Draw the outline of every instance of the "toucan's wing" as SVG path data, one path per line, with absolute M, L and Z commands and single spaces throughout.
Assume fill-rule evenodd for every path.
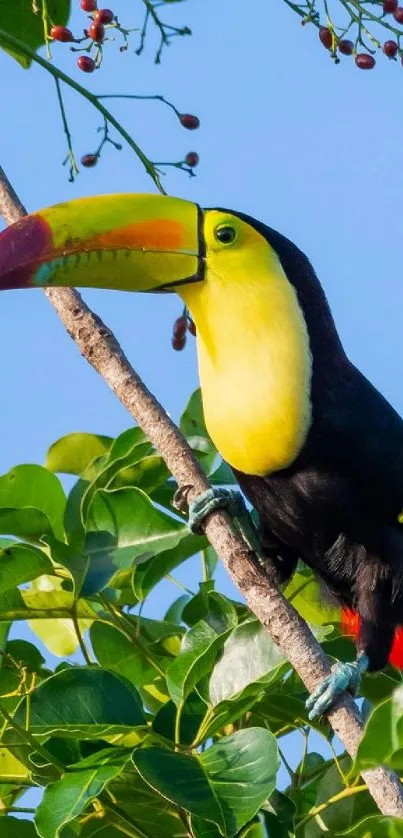
M 403 420 L 389 403 L 358 369 L 350 365 L 349 374 L 345 376 L 338 389 L 337 396 L 325 408 L 320 418 L 321 456 L 325 460 L 325 465 L 347 478 L 348 482 L 370 494 L 376 509 L 390 523 L 397 523 L 399 516 L 403 509 Z

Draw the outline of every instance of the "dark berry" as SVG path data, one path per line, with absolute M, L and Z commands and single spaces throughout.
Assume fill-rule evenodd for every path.
M 350 55 L 352 54 L 354 49 L 354 45 L 352 41 L 348 40 L 341 40 L 338 44 L 338 48 L 339 52 L 345 55 Z
M 383 5 L 383 11 L 385 14 L 394 12 L 398 5 L 398 0 L 384 0 Z
M 173 336 L 171 341 L 173 349 L 177 351 L 180 351 L 184 349 L 186 341 L 186 339 L 184 336 L 179 338 L 180 337 L 177 337 Z
M 195 337 L 197 333 L 196 330 L 196 326 L 193 320 L 189 318 L 188 323 L 188 329 L 190 333 L 191 334 Z
M 74 39 L 72 32 L 68 28 L 58 25 L 51 27 L 50 33 L 51 37 L 55 40 L 62 42 L 72 42 Z
M 85 12 L 93 12 L 97 10 L 97 5 L 96 0 L 81 0 L 80 5 L 81 9 Z
M 396 55 L 398 51 L 398 45 L 395 41 L 391 40 L 389 40 L 384 43 L 383 50 L 386 56 L 390 58 L 394 58 Z
M 331 49 L 333 41 L 332 34 L 330 30 L 326 27 L 320 27 L 319 32 L 319 37 L 321 42 L 326 49 Z
M 90 38 L 97 43 L 101 43 L 103 40 L 105 35 L 105 31 L 104 27 L 102 23 L 93 22 L 89 28 L 88 33 Z
M 192 151 L 187 154 L 185 158 L 185 162 L 189 167 L 193 168 L 197 166 L 199 161 L 199 157 L 197 153 L 193 151 Z
M 367 53 L 361 53 L 356 55 L 355 60 L 356 66 L 361 69 L 372 69 L 375 65 L 375 60 L 373 56 Z
M 98 158 L 96 154 L 92 153 L 89 153 L 84 155 L 81 159 L 81 164 L 85 167 L 92 167 L 96 165 Z
M 115 17 L 114 12 L 109 9 L 102 9 L 97 11 L 94 19 L 96 23 L 105 24 L 110 24 L 114 21 Z
M 197 116 L 190 114 L 179 114 L 179 120 L 182 126 L 190 130 L 193 130 L 198 128 L 200 124 L 200 120 Z
M 182 338 L 186 335 L 187 327 L 187 319 L 184 315 L 175 320 L 173 327 L 173 334 L 174 338 Z
M 398 6 L 393 13 L 393 15 L 396 21 L 400 23 L 403 23 L 403 7 L 399 6 Z
M 94 71 L 96 67 L 95 62 L 90 56 L 82 55 L 77 59 L 77 64 L 80 70 L 87 73 L 90 73 Z

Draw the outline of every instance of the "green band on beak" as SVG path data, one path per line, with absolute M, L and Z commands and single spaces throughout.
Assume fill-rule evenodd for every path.
M 101 288 L 131 291 L 159 291 L 170 290 L 183 283 L 197 281 L 203 278 L 203 246 L 200 231 L 201 211 L 197 204 L 180 199 L 157 195 L 117 194 L 80 199 L 57 205 L 28 216 L 5 230 L 0 236 L 0 289 L 27 287 L 71 286 Z

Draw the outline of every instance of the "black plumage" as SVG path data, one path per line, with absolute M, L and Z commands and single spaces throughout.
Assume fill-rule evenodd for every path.
M 368 654 L 370 670 L 382 669 L 387 662 L 396 626 L 403 623 L 403 526 L 398 519 L 403 506 L 403 419 L 347 358 L 339 338 L 324 292 L 308 259 L 293 243 L 275 231 L 245 215 L 236 214 L 260 232 L 277 253 L 288 279 L 295 287 L 308 329 L 313 363 L 311 392 L 312 423 L 305 445 L 291 467 L 265 477 L 251 476 L 236 471 L 238 482 L 258 513 L 263 547 L 275 564 L 282 582 L 289 578 L 300 558 L 318 574 L 330 592 L 342 605 L 357 610 L 361 621 L 358 648 Z

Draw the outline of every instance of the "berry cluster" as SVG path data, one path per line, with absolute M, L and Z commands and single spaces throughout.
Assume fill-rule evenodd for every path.
M 55 25 L 51 28 L 50 33 L 52 39 L 63 43 L 87 44 L 83 47 L 77 48 L 71 47 L 72 51 L 81 51 L 87 53 L 79 56 L 77 60 L 77 66 L 82 72 L 91 73 L 99 67 L 102 61 L 102 46 L 105 40 L 108 27 L 120 32 L 124 39 L 124 45 L 120 49 L 126 49 L 128 31 L 122 28 L 114 13 L 111 9 L 98 9 L 96 0 L 81 0 L 80 5 L 82 11 L 89 13 L 91 22 L 88 28 L 84 29 L 84 38 L 75 38 L 71 30 L 63 26 Z M 87 54 L 92 52 L 93 55 Z
M 184 314 L 175 320 L 173 325 L 172 346 L 174 350 L 179 351 L 183 350 L 186 344 L 187 333 L 188 331 L 194 336 L 196 336 L 196 327 L 188 312 L 186 306 L 183 313 Z
M 400 58 L 403 65 L 403 47 L 402 42 L 403 32 L 398 25 L 403 25 L 403 5 L 399 6 L 399 0 L 367 0 L 354 0 L 353 4 L 341 2 L 346 13 L 343 25 L 335 25 L 330 18 L 326 0 L 309 0 L 309 5 L 301 0 L 291 3 L 285 0 L 301 18 L 302 25 L 313 23 L 318 27 L 320 41 L 329 52 L 335 63 L 340 63 L 340 55 L 353 56 L 356 66 L 360 69 L 366 70 L 374 68 L 376 63 L 375 55 L 378 50 L 391 60 Z M 381 26 L 387 33 L 387 38 L 383 43 L 376 35 Z M 323 18 L 323 10 L 326 14 L 326 25 L 321 25 Z

